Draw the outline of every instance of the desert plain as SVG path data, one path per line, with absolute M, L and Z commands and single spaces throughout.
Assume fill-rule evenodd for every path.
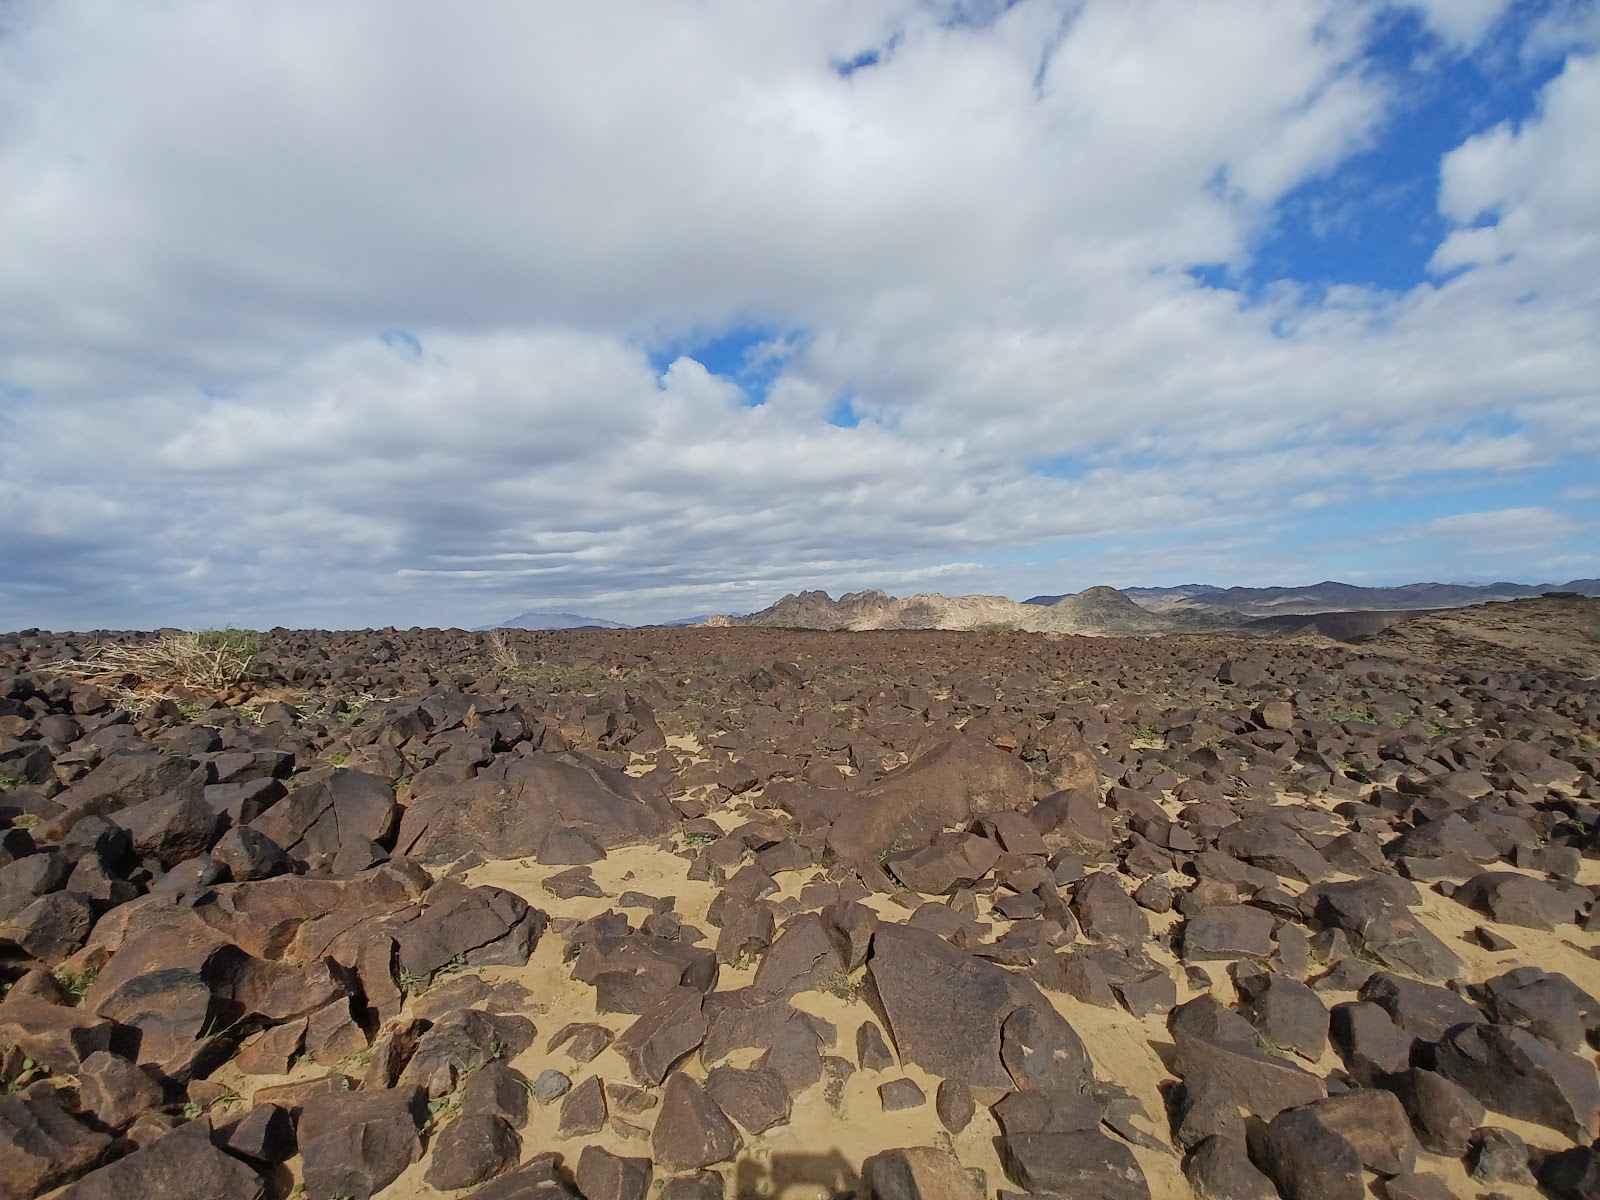
M 1201 634 L 1102 638 L 1004 629 L 838 632 L 762 627 L 560 631 L 274 631 L 239 644 L 249 669 L 178 677 L 172 650 L 207 648 L 169 633 L 0 635 L 0 1197 L 586 1200 L 1105 1198 L 1600 1197 L 1600 642 L 1597 600 L 1554 596 L 1431 614 L 1356 641 Z

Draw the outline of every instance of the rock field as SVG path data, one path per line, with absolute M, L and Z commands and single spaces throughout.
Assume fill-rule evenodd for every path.
M 270 632 L 251 679 L 216 689 L 83 666 L 98 645 L 151 646 L 167 635 L 0 634 L 0 1196 L 120 1200 L 471 1196 L 483 1200 L 822 1200 L 851 1193 L 893 1200 L 1236 1198 L 1600 1197 L 1600 681 L 1554 666 L 1489 667 L 1451 660 L 1449 640 L 1414 640 L 1388 653 L 1337 644 L 1197 636 L 1135 639 L 937 631 L 830 633 L 758 628 L 616 630 Z

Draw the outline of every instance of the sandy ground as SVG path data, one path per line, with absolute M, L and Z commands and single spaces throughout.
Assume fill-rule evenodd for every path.
M 738 1161 L 723 1168 L 732 1195 L 789 1200 L 821 1200 L 855 1185 L 861 1161 L 877 1151 L 902 1145 L 951 1146 L 965 1166 L 983 1170 L 989 1195 L 1013 1186 L 1005 1178 L 998 1157 L 998 1126 L 981 1106 L 968 1128 L 952 1139 L 938 1121 L 932 1100 L 939 1080 L 911 1065 L 882 1072 L 858 1070 L 847 1084 L 840 1110 L 830 1106 L 819 1084 L 796 1099 L 790 1123 L 746 1139 Z M 605 911 L 627 890 L 673 899 L 684 923 L 701 929 L 711 945 L 718 931 L 704 918 L 719 888 L 686 878 L 690 858 L 655 846 L 617 850 L 590 869 L 607 898 L 557 899 L 543 889 L 543 879 L 565 868 L 540 866 L 529 859 L 491 862 L 470 870 L 466 882 L 506 888 L 553 916 L 585 919 Z M 544 1046 L 568 1022 L 595 1021 L 621 1033 L 633 1016 L 596 1013 L 593 988 L 570 979 L 560 937 L 546 935 L 525 967 L 479 969 L 487 982 L 514 981 L 533 998 L 525 1013 L 538 1027 L 533 1045 L 511 1062 L 531 1080 L 548 1067 L 568 1073 L 575 1085 L 590 1075 L 632 1083 L 627 1067 L 612 1048 L 582 1066 Z M 1600 963 L 1583 952 L 1600 941 L 1569 926 L 1557 934 L 1501 926 L 1424 888 L 1420 917 L 1466 961 L 1468 977 L 1477 981 L 1526 962 L 1565 972 L 1590 992 L 1600 994 Z M 1082 1036 L 1100 1077 L 1131 1089 L 1151 1116 L 1142 1125 L 1165 1143 L 1167 1132 L 1160 1086 L 1172 1077 L 1160 1054 L 1172 1046 L 1162 1016 L 1139 1017 L 1045 993 Z M 596 1143 L 619 1155 L 651 1156 L 649 1137 L 642 1132 L 625 1138 L 609 1127 L 597 1135 L 565 1140 L 556 1133 L 560 1104 L 533 1105 L 522 1135 L 524 1160 L 554 1150 L 572 1167 L 584 1146 Z M 865 1003 L 810 991 L 795 998 L 794 1004 L 835 1024 L 839 1040 L 829 1052 L 854 1062 L 855 1030 L 873 1015 Z M 1172 1152 L 1133 1147 L 1156 1200 L 1186 1200 L 1193 1195 Z M 916 1081 L 928 1098 L 924 1107 L 884 1114 L 876 1087 L 902 1074 Z M 1457 1195 L 1472 1196 L 1486 1189 L 1468 1179 L 1463 1164 L 1424 1153 L 1418 1167 L 1441 1175 Z M 418 1162 L 382 1194 L 391 1200 L 418 1200 L 442 1195 L 423 1181 L 425 1162 Z M 248 1099 L 251 1088 L 321 1074 L 326 1068 L 305 1062 L 289 1077 L 218 1076 Z M 1533 1146 L 1560 1147 L 1560 1136 L 1540 1127 L 1492 1113 L 1488 1121 L 1512 1129 Z M 710 814 L 726 830 L 763 814 L 757 796 Z M 1513 951 L 1490 953 L 1464 937 L 1480 924 L 1495 928 L 1517 945 Z M 824 874 L 817 869 L 782 874 L 778 902 Z M 910 911 L 885 895 L 868 900 L 887 920 L 904 921 Z M 749 984 L 755 971 L 723 967 L 718 987 L 728 991 Z M 1220 999 L 1235 999 L 1224 963 L 1207 964 Z M 1151 956 L 1176 970 L 1180 1002 L 1194 996 L 1175 960 L 1153 945 Z M 980 898 L 979 920 L 991 921 L 998 935 L 1008 924 Z M 1341 1065 L 1331 1050 L 1311 1068 L 1324 1075 Z M 1600 862 L 1585 860 L 1582 882 L 1600 882 Z M 760 1053 L 749 1049 L 728 1060 L 735 1066 L 749 1065 Z M 1497 1185 L 1507 1195 L 1534 1200 L 1534 1190 Z M 690 738 L 674 738 L 673 746 L 691 756 L 698 748 Z M 682 1069 L 701 1079 L 705 1071 L 693 1054 Z M 654 1110 L 627 1119 L 646 1129 L 654 1122 Z M 1177 916 L 1150 916 L 1155 931 L 1169 927 Z M 1354 994 L 1323 993 L 1329 1007 Z M 628 914 L 636 925 L 647 913 L 636 909 Z

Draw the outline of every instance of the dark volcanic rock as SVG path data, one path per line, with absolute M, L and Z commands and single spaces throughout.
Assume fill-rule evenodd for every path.
M 1240 1011 L 1272 1045 L 1293 1052 L 1313 1062 L 1319 1059 L 1327 1046 L 1329 1023 L 1328 1010 L 1314 991 L 1299 981 L 1278 973 L 1267 973 L 1252 979 L 1240 979 L 1239 988 L 1246 1000 Z
M 953 947 L 933 934 L 905 927 L 881 926 L 875 936 L 868 966 L 870 999 L 892 1038 L 901 1061 L 913 1063 L 937 1075 L 964 1080 L 979 1093 L 1001 1094 L 1014 1086 L 1001 1055 L 1001 1030 L 1007 1018 L 1018 1008 L 1036 1009 L 1041 1032 L 1057 1048 L 1058 1088 L 1081 1091 L 1093 1074 L 1081 1040 L 1030 981 Z
M 427 1116 L 421 1088 L 399 1088 L 377 1093 L 344 1092 L 317 1097 L 307 1101 L 297 1123 L 306 1189 L 312 1200 L 330 1200 L 336 1196 L 364 1200 L 386 1187 L 422 1154 L 419 1128 Z
M 1561 1052 L 1525 1030 L 1504 1025 L 1482 1024 L 1458 1027 L 1442 1040 L 1435 1054 L 1435 1069 L 1444 1077 L 1456 1082 L 1492 1109 L 1560 1131 L 1575 1140 L 1592 1141 L 1600 1130 L 1600 1084 L 1593 1066 L 1581 1058 Z
M 679 987 L 666 995 L 633 1023 L 614 1043 L 637 1083 L 655 1086 L 661 1084 L 672 1066 L 706 1040 L 708 1025 L 702 1010 L 705 995 L 695 988 Z
M 743 1069 L 721 1066 L 707 1072 L 706 1089 L 719 1109 L 751 1135 L 759 1134 L 774 1126 L 788 1123 L 791 1110 L 791 1097 L 782 1077 L 774 1071 L 760 1068 Z
M 833 823 L 828 835 L 829 848 L 843 861 L 863 864 L 874 861 L 881 851 L 920 847 L 941 830 L 967 822 L 975 816 L 1025 807 L 1033 798 L 1033 779 L 1025 764 L 1014 757 L 969 738 L 956 737 L 935 747 L 858 795 Z
M 1462 973 L 1461 960 L 1443 942 L 1406 911 L 1406 906 L 1414 901 L 1411 886 L 1389 877 L 1373 877 L 1353 881 L 1321 885 L 1306 892 L 1302 899 L 1325 927 L 1341 929 L 1354 938 L 1365 952 L 1389 968 L 1428 980 L 1454 979 Z
M 873 1196 L 880 1200 L 984 1200 L 984 1189 L 977 1184 L 953 1153 L 946 1149 L 924 1146 L 883 1151 L 863 1164 L 862 1175 Z
M 652 1142 L 656 1162 L 672 1170 L 694 1169 L 711 1166 L 731 1159 L 740 1147 L 741 1138 L 731 1122 L 702 1087 L 680 1071 L 671 1075 L 666 1082 L 661 1109 L 655 1125 Z
M 584 832 L 605 850 L 648 842 L 668 832 L 675 819 L 665 799 L 653 788 L 616 771 L 574 756 L 538 754 L 509 760 L 484 769 L 466 782 L 430 788 L 414 798 L 401 821 L 396 850 L 432 863 L 454 860 L 472 851 L 503 858 L 537 856 L 556 825 Z
M 75 1178 L 102 1162 L 111 1153 L 112 1139 L 85 1126 L 64 1111 L 53 1094 L 30 1091 L 20 1095 L 0 1095 L 0 1194 L 26 1198 Z
M 1243 957 L 1266 959 L 1273 951 L 1272 937 L 1274 922 L 1270 914 L 1259 908 L 1248 905 L 1217 905 L 1204 910 L 1186 919 L 1183 936 L 1183 956 L 1186 961 L 1230 960 Z
M 1279 1200 L 1279 1192 L 1272 1182 L 1250 1160 L 1242 1142 L 1219 1136 L 1212 1136 L 1201 1142 L 1184 1162 L 1185 1175 L 1200 1200 Z
M 649 1159 L 617 1156 L 596 1145 L 585 1146 L 579 1158 L 575 1174 L 577 1185 L 585 1200 L 647 1200 L 654 1166 Z
M 1213 1089 L 1254 1115 L 1268 1121 L 1285 1109 L 1314 1102 L 1326 1095 L 1323 1080 L 1280 1058 L 1255 1049 L 1253 1033 L 1249 1044 L 1230 1044 L 1188 1034 L 1175 1029 L 1177 1070 L 1187 1084 Z
M 264 1180 L 250 1166 L 216 1148 L 211 1141 L 210 1119 L 203 1117 L 86 1176 L 62 1193 L 62 1200 L 129 1200 L 133 1197 L 169 1200 L 259 1200 L 267 1194 Z
M 332 872 L 353 854 L 355 863 L 364 866 L 374 844 L 383 844 L 391 837 L 399 810 L 391 784 L 376 776 L 356 769 L 336 768 L 327 778 L 294 791 L 255 820 L 252 827 L 269 838 L 289 856 L 315 872 Z
M 1088 1200 L 1149 1200 L 1148 1184 L 1132 1153 L 1125 1145 L 1092 1129 L 1074 1132 L 1007 1135 L 1003 1142 L 1002 1155 L 1007 1175 L 1034 1194 L 1051 1194 Z
M 1452 1081 L 1432 1071 L 1416 1068 L 1397 1078 L 1393 1085 L 1404 1105 L 1422 1146 L 1433 1153 L 1459 1158 L 1467 1152 L 1473 1130 L 1482 1124 L 1486 1111 L 1484 1106 L 1470 1093 Z
M 1252 1143 L 1254 1156 L 1286 1200 L 1366 1200 L 1361 1158 L 1350 1142 L 1321 1120 L 1314 1105 L 1280 1112 Z
M 517 1164 L 522 1142 L 509 1122 L 497 1113 L 463 1113 L 445 1127 L 432 1146 L 430 1163 L 424 1177 L 430 1186 L 443 1190 L 465 1188 L 491 1179 Z
M 1453 895 L 1456 901 L 1485 913 L 1498 922 L 1536 929 L 1553 930 L 1557 925 L 1574 919 L 1575 906 L 1570 896 L 1547 882 L 1529 876 L 1507 871 L 1482 873 L 1466 881 Z

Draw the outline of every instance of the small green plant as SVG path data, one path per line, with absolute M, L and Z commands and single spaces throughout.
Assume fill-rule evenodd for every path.
M 29 813 L 24 813 L 13 819 L 12 823 L 14 827 L 25 831 L 35 829 L 40 823 L 40 819 L 37 815 Z
M 462 1105 L 462 1101 L 459 1095 L 452 1095 L 434 1099 L 428 1102 L 428 1109 L 433 1127 L 437 1128 L 458 1114 Z
M 323 761 L 329 765 L 337 767 L 342 766 L 347 762 L 350 756 L 348 751 L 338 751 L 324 756 Z
M 431 982 L 431 976 L 413 972 L 407 969 L 401 968 L 398 979 L 398 986 L 402 993 L 408 996 L 419 995 L 427 989 Z
M 1332 706 L 1327 711 L 1327 718 L 1331 723 L 1338 724 L 1349 722 L 1357 722 L 1371 724 L 1377 723 L 1376 715 L 1369 706 Z
M 683 835 L 682 840 L 685 848 L 700 848 L 720 840 L 714 835 L 697 832 Z
M 820 983 L 818 988 L 850 1004 L 856 1003 L 861 997 L 866 981 L 864 976 L 852 978 L 847 972 L 831 972 Z
M 1166 739 L 1153 724 L 1144 724 L 1137 729 L 1130 745 L 1137 747 L 1161 749 L 1166 747 Z
M 198 1102 L 190 1100 L 183 1104 L 179 1111 L 181 1116 L 186 1120 L 193 1120 L 199 1117 L 203 1111 L 202 1107 Z
M 13 1079 L 0 1081 L 0 1093 L 7 1094 L 13 1094 L 21 1090 L 44 1073 L 38 1063 L 30 1057 L 23 1057 L 17 1076 Z
M 228 1033 L 238 1025 L 238 1020 L 224 1024 L 220 1016 L 213 1014 L 207 1018 L 197 1038 L 200 1041 L 211 1041 Z
M 1448 728 L 1437 720 L 1430 719 L 1424 722 L 1424 728 L 1430 738 L 1439 738 L 1447 735 L 1449 732 Z
M 82 997 L 95 981 L 99 973 L 99 966 L 90 966 L 77 972 L 59 968 L 55 973 L 55 977 L 64 990 L 76 997 Z
M 16 788 L 25 785 L 28 781 L 24 776 L 9 772 L 0 771 L 0 789 Z

